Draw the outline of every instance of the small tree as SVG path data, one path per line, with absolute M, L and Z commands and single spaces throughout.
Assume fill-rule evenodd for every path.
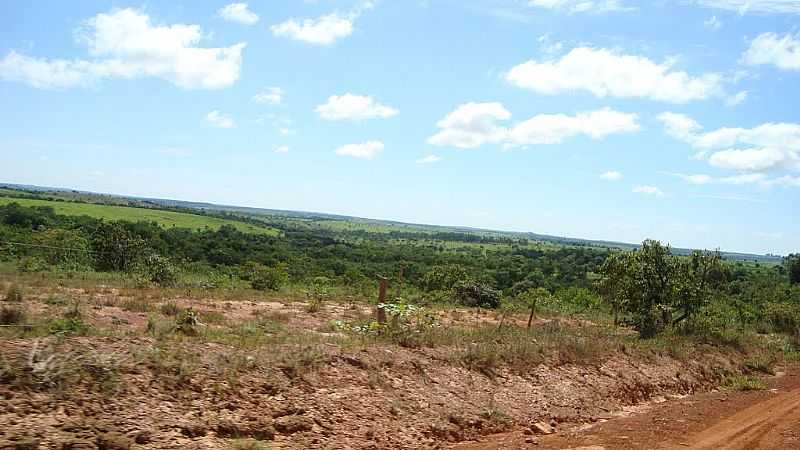
M 175 285 L 178 280 L 178 273 L 177 269 L 168 258 L 155 254 L 151 254 L 144 258 L 142 265 L 143 272 L 149 281 L 163 287 L 170 287 Z
M 464 306 L 490 308 L 497 308 L 500 304 L 501 296 L 501 292 L 493 288 L 487 284 L 470 280 L 457 282 L 453 287 L 453 296 L 456 301 Z
M 715 283 L 722 279 L 721 258 L 718 252 L 696 252 L 690 257 L 677 257 L 671 254 L 670 247 L 662 245 L 658 241 L 645 240 L 639 250 L 609 255 L 601 269 L 601 280 L 597 283 L 598 290 L 603 299 L 611 305 L 617 322 L 618 314 L 623 313 L 637 329 L 642 337 L 652 337 L 669 326 L 677 324 L 688 319 L 707 303 Z
M 786 264 L 788 268 L 790 283 L 795 284 L 800 284 L 800 254 L 790 254 L 786 260 Z
M 712 288 L 720 282 L 724 276 L 721 263 L 721 256 L 719 252 L 704 252 L 694 251 L 691 256 L 680 261 L 678 268 L 676 293 L 677 297 L 675 306 L 682 314 L 673 320 L 673 326 L 689 318 L 698 310 L 706 304 L 711 295 Z
M 144 255 L 146 246 L 144 240 L 129 231 L 119 223 L 102 223 L 96 230 L 92 237 L 91 245 L 95 255 L 95 262 L 97 269 L 107 271 L 128 271 L 134 268 Z
M 422 285 L 425 290 L 430 291 L 444 291 L 452 289 L 459 282 L 467 281 L 469 277 L 466 271 L 463 267 L 452 264 L 450 265 L 441 265 L 432 267 L 422 278 Z
M 278 291 L 278 290 L 289 281 L 288 266 L 284 263 L 280 263 L 273 267 L 267 267 L 260 264 L 256 266 L 254 271 L 251 276 L 251 285 L 253 289 L 265 291 L 266 290 Z

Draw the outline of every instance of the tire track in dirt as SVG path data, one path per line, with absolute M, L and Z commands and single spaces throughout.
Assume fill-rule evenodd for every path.
M 646 405 L 638 413 L 626 414 L 590 425 L 568 426 L 549 436 L 532 436 L 524 429 L 486 437 L 480 441 L 452 446 L 460 450 L 497 450 L 501 449 L 572 450 L 753 450 L 759 449 L 778 450 L 800 449 L 800 369 L 792 367 L 788 376 L 782 373 L 767 380 L 771 390 L 742 392 L 722 391 L 709 392 Z
M 783 442 L 783 431 L 800 424 L 800 389 L 796 389 L 789 392 L 780 394 L 742 410 L 693 436 L 687 440 L 689 448 L 699 450 L 721 449 L 725 450 L 766 449 L 790 448 Z M 674 449 L 687 448 L 685 445 L 671 447 Z

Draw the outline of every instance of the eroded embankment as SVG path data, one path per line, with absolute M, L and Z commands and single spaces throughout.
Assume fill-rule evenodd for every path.
M 666 394 L 684 394 L 706 389 L 719 381 L 719 373 L 736 370 L 737 364 L 723 356 L 709 352 L 701 362 L 654 355 L 644 359 L 618 351 L 590 364 L 539 365 L 522 372 L 498 367 L 489 375 L 452 364 L 447 347 L 408 349 L 392 345 L 376 345 L 342 348 L 331 343 L 314 349 L 288 346 L 259 349 L 272 355 L 274 364 L 262 364 L 264 353 L 246 355 L 227 345 L 175 340 L 168 347 L 150 337 L 71 337 L 60 343 L 53 340 L 10 340 L 0 343 L 0 351 L 6 362 L 0 390 L 0 439 L 8 444 L 37 441 L 42 448 L 187 448 L 231 448 L 238 438 L 253 438 L 270 442 L 276 447 L 303 448 L 406 448 L 435 447 L 540 421 L 556 424 L 595 421 L 623 407 Z

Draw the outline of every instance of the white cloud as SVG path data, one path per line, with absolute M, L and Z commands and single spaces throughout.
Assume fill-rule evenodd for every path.
M 770 32 L 759 35 L 751 42 L 749 47 L 742 56 L 742 63 L 749 65 L 772 65 L 782 70 L 800 71 L 800 35 L 796 35 L 788 34 L 781 36 L 775 33 Z
M 529 0 L 528 5 L 536 7 L 550 9 L 567 11 L 573 13 L 592 12 L 596 13 L 600 12 L 619 11 L 624 11 L 634 9 L 629 7 L 624 6 L 621 0 Z
M 564 139 L 578 135 L 584 135 L 594 139 L 601 139 L 611 134 L 635 132 L 640 129 L 636 114 L 622 113 L 608 108 L 588 112 L 582 112 L 572 116 L 561 114 L 540 114 L 516 125 L 508 131 L 508 146 L 543 144 L 560 144 Z
M 281 23 L 271 26 L 270 29 L 274 35 L 317 45 L 330 45 L 339 39 L 349 36 L 354 30 L 354 23 L 364 12 L 374 8 L 374 0 L 364 0 L 346 15 L 335 13 L 324 15 L 314 19 L 299 19 L 291 18 Z
M 206 121 L 212 125 L 216 127 L 223 128 L 232 128 L 236 127 L 235 122 L 231 116 L 227 114 L 221 113 L 216 110 L 209 112 L 206 116 Z
M 693 77 L 686 72 L 673 69 L 673 60 L 658 64 L 645 57 L 623 54 L 613 50 L 588 47 L 577 47 L 557 60 L 539 61 L 531 60 L 513 67 L 505 76 L 506 80 L 513 85 L 544 94 L 555 94 L 571 91 L 588 91 L 597 97 L 646 98 L 653 100 L 677 103 L 706 99 L 725 94 L 722 85 L 723 79 L 719 74 L 709 73 Z
M 657 187 L 653 186 L 644 185 L 640 185 L 633 188 L 633 193 L 638 193 L 646 195 L 661 197 L 665 195 L 663 191 Z
M 284 93 L 283 89 L 279 87 L 269 87 L 255 95 L 252 99 L 255 102 L 265 104 L 277 105 L 281 104 L 283 99 Z
M 623 177 L 622 173 L 621 173 L 617 171 L 609 171 L 602 173 L 600 176 L 601 179 L 611 181 L 618 181 L 622 179 Z
M 773 186 L 796 187 L 800 187 L 800 176 L 785 175 L 780 177 L 775 178 L 763 181 L 762 183 L 766 186 Z
M 509 120 L 512 114 L 499 102 L 462 104 L 436 124 L 440 131 L 428 139 L 429 144 L 439 146 L 447 146 L 465 149 L 478 147 L 484 144 L 501 143 L 507 148 L 531 145 L 561 143 L 564 139 L 578 135 L 584 135 L 596 140 L 612 134 L 638 131 L 637 115 L 618 112 L 609 108 L 588 112 L 582 112 L 572 116 L 561 114 L 540 114 L 507 128 L 497 122 Z
M 358 144 L 351 144 L 345 145 L 337 149 L 335 153 L 340 156 L 346 156 L 371 160 L 384 149 L 384 144 L 380 141 L 369 141 Z
M 491 102 L 479 103 L 471 102 L 459 106 L 436 124 L 440 131 L 428 139 L 430 145 L 454 147 L 462 149 L 475 148 L 487 143 L 498 143 L 506 138 L 507 130 L 502 126 L 497 124 L 498 121 L 508 120 L 512 115 L 503 105 L 497 102 Z
M 718 30 L 723 26 L 722 22 L 718 19 L 716 15 L 713 15 L 713 16 L 703 22 L 704 26 L 709 29 L 714 30 Z
M 791 13 L 800 14 L 800 0 L 694 0 L 699 4 L 703 6 L 738 12 L 740 14 L 744 14 L 748 12 L 771 13 Z
M 277 147 L 273 150 L 275 152 L 273 153 L 283 154 L 287 153 L 290 151 L 290 147 L 286 145 L 282 145 Z
M 656 118 L 664 124 L 667 134 L 677 139 L 692 143 L 696 134 L 703 127 L 693 119 L 683 114 L 668 112 L 663 112 Z
M 284 37 L 312 44 L 323 45 L 328 45 L 333 44 L 336 40 L 350 35 L 353 31 L 353 20 L 347 17 L 343 17 L 335 13 L 331 14 L 325 15 L 315 19 L 305 19 L 301 21 L 294 19 L 290 19 L 279 24 L 269 27 L 276 37 Z
M 677 173 L 675 174 L 670 174 L 678 177 L 691 184 L 699 185 L 714 184 L 740 185 L 760 183 L 767 181 L 766 175 L 759 173 L 742 174 L 733 176 L 723 177 L 715 177 L 705 174 L 695 174 L 689 175 Z
M 443 159 L 442 158 L 436 155 L 432 154 L 416 160 L 417 165 L 418 164 L 431 164 L 439 162 Z
M 773 169 L 778 167 L 786 162 L 786 155 L 780 150 L 772 148 L 752 148 L 748 149 L 733 149 L 725 150 L 714 153 L 709 156 L 709 163 L 713 166 L 741 171 L 745 171 L 758 172 Z
M 321 118 L 328 120 L 363 120 L 375 118 L 387 118 L 398 114 L 398 110 L 394 108 L 381 104 L 371 97 L 347 93 L 340 96 L 330 96 L 326 103 L 317 106 L 315 110 Z
M 682 114 L 672 113 L 663 113 L 657 117 L 663 123 L 668 134 L 691 145 L 695 148 L 701 150 L 700 156 L 704 158 L 708 152 L 712 152 L 707 159 L 710 164 L 717 167 L 749 172 L 758 172 L 783 169 L 800 171 L 800 124 L 792 123 L 765 123 L 752 128 L 723 128 L 703 133 L 702 128 L 696 121 Z
M 100 14 L 85 22 L 83 27 L 77 31 L 78 41 L 87 45 L 90 55 L 95 59 L 52 59 L 27 56 L 12 50 L 0 62 L 0 79 L 21 82 L 37 88 L 67 88 L 86 85 L 105 78 L 124 78 L 155 77 L 164 79 L 184 89 L 213 89 L 231 86 L 239 79 L 244 42 L 221 48 L 203 48 L 197 46 L 203 36 L 199 26 L 182 24 L 166 25 L 153 25 L 149 16 L 138 10 L 129 8 Z
M 741 91 L 736 94 L 732 96 L 726 97 L 725 102 L 726 106 L 734 106 L 738 105 L 746 100 L 748 96 L 748 91 L 744 90 L 746 91 Z
M 249 6 L 245 3 L 232 3 L 218 10 L 217 14 L 224 19 L 230 21 L 240 23 L 246 25 L 253 25 L 259 21 L 259 16 L 247 8 Z

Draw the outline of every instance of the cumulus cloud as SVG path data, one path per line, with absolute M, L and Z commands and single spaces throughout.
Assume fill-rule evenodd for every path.
M 206 116 L 206 121 L 212 125 L 216 127 L 223 128 L 233 128 L 236 126 L 235 122 L 231 116 L 227 114 L 222 113 L 216 110 L 209 112 Z
M 602 173 L 600 176 L 601 179 L 611 181 L 617 181 L 622 180 L 623 176 L 621 172 L 615 171 L 609 171 Z
M 78 41 L 87 45 L 91 59 L 52 59 L 27 56 L 12 50 L 0 62 L 0 79 L 25 83 L 36 88 L 67 88 L 86 85 L 104 78 L 124 78 L 155 77 L 164 79 L 182 88 L 189 89 L 213 89 L 231 86 L 239 79 L 244 42 L 221 48 L 205 48 L 197 46 L 202 38 L 201 28 L 196 25 L 154 25 L 149 16 L 138 10 L 129 8 L 107 13 L 101 13 L 85 22 L 83 27 L 77 31 Z
M 252 99 L 255 102 L 264 104 L 277 105 L 281 104 L 283 99 L 284 93 L 283 89 L 279 87 L 268 87 L 255 95 Z
M 646 195 L 661 197 L 665 195 L 663 191 L 659 188 L 654 186 L 645 185 L 641 185 L 633 188 L 633 192 Z
M 707 160 L 710 165 L 720 168 L 733 170 L 741 172 L 756 173 L 781 170 L 800 171 L 800 124 L 792 123 L 765 123 L 752 128 L 722 128 L 704 133 L 701 126 L 695 121 L 684 114 L 670 113 L 662 113 L 657 118 L 664 124 L 666 133 L 689 144 L 696 149 L 700 150 L 699 157 Z M 750 178 L 751 182 L 764 183 L 762 178 Z
M 273 150 L 274 153 L 283 154 L 287 153 L 290 151 L 290 147 L 286 145 L 282 145 L 277 147 Z
M 579 135 L 584 135 L 594 139 L 600 139 L 612 134 L 637 132 L 640 128 L 637 122 L 638 115 L 630 113 L 623 113 L 607 108 L 589 112 L 582 112 L 572 116 L 561 114 L 540 114 L 518 124 L 511 128 L 508 133 L 508 146 L 543 144 L 558 144 L 567 138 Z
M 796 14 L 800 13 L 800 0 L 695 0 L 696 3 L 703 6 L 738 12 L 740 14 L 744 14 L 748 12 L 769 13 L 792 13 Z
M 270 27 L 273 35 L 317 45 L 330 45 L 342 38 L 349 36 L 354 30 L 354 22 L 360 17 L 363 12 L 373 8 L 373 1 L 365 1 L 347 14 L 332 13 L 312 19 L 298 19 L 292 18 Z
M 259 16 L 247 8 L 249 6 L 245 3 L 232 3 L 220 8 L 217 13 L 220 17 L 228 21 L 240 23 L 246 25 L 253 25 L 259 21 Z
M 586 47 L 576 47 L 559 59 L 543 61 L 530 60 L 511 68 L 504 77 L 512 85 L 544 94 L 555 94 L 572 91 L 587 91 L 600 98 L 610 97 L 625 98 L 645 98 L 658 101 L 681 103 L 724 95 L 723 78 L 720 74 L 710 73 L 693 76 L 685 72 L 673 69 L 674 61 L 657 63 L 645 57 L 624 54 L 610 49 Z
M 485 103 L 468 103 L 458 107 L 436 124 L 440 131 L 428 139 L 428 143 L 438 146 L 446 146 L 464 149 L 473 148 L 492 143 L 502 143 L 505 148 L 543 144 L 557 144 L 570 137 L 584 135 L 594 139 L 600 139 L 611 134 L 639 131 L 637 115 L 618 112 L 609 108 L 588 112 L 582 112 L 572 116 L 561 114 L 540 114 L 510 127 L 503 126 L 499 122 L 509 120 L 512 114 L 501 104 L 494 101 Z
M 334 13 L 314 19 L 306 19 L 302 20 L 292 19 L 270 27 L 273 34 L 278 37 L 284 37 L 312 44 L 323 45 L 328 45 L 333 44 L 336 40 L 350 35 L 353 31 L 353 21 L 349 18 Z
M 437 146 L 445 146 L 466 149 L 478 147 L 484 144 L 501 142 L 506 138 L 507 132 L 506 128 L 498 124 L 498 121 L 508 120 L 512 114 L 499 102 L 485 102 L 481 103 L 471 102 L 459 106 L 453 111 L 448 114 L 436 124 L 440 131 L 428 139 L 428 143 Z
M 621 0 L 529 0 L 528 3 L 530 6 L 555 10 L 560 10 L 574 13 L 595 12 L 624 11 L 634 9 L 625 6 Z
M 416 160 L 417 165 L 418 164 L 431 164 L 439 162 L 443 159 L 442 158 L 436 155 L 432 154 Z
M 772 65 L 782 70 L 792 71 L 796 71 L 800 70 L 800 34 L 794 34 L 788 33 L 782 36 L 775 33 L 770 32 L 758 35 L 751 43 L 749 47 L 742 56 L 742 63 L 753 66 L 760 65 Z
M 328 120 L 363 120 L 375 118 L 388 118 L 398 114 L 398 110 L 394 108 L 381 104 L 371 97 L 347 93 L 340 96 L 330 96 L 326 103 L 317 106 L 315 110 L 321 118 Z
M 776 177 L 770 177 L 764 173 L 744 173 L 732 176 L 716 177 L 704 174 L 697 174 L 689 175 L 676 173 L 671 175 L 676 176 L 691 184 L 700 185 L 712 184 L 725 185 L 756 185 L 765 188 L 776 186 L 787 187 L 800 187 L 800 176 L 787 175 Z
M 339 148 L 335 152 L 337 155 L 357 158 L 371 160 L 381 152 L 384 150 L 384 144 L 380 141 L 369 141 L 362 143 L 345 145 Z

